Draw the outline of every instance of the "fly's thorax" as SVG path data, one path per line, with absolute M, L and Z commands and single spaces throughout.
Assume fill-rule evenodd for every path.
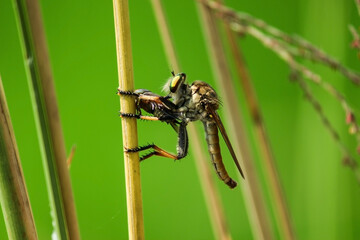
M 204 82 L 200 81 L 195 81 L 191 86 L 191 92 L 192 100 L 191 100 L 197 109 L 202 109 L 206 111 L 208 106 L 215 110 L 219 109 L 219 100 L 217 95 L 214 89 L 208 84 Z

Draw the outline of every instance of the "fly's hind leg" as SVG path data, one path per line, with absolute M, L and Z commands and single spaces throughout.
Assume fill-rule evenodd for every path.
M 186 123 L 182 122 L 181 121 L 178 133 L 177 155 L 175 155 L 159 147 L 154 144 L 151 144 L 144 146 L 131 149 L 125 149 L 126 152 L 138 152 L 149 149 L 153 149 L 154 150 L 140 157 L 140 161 L 142 161 L 155 155 L 164 157 L 176 160 L 179 160 L 183 158 L 187 155 L 188 151 L 188 137 L 186 127 Z
M 155 155 L 158 156 L 164 157 L 176 160 L 183 158 L 183 156 L 175 155 L 170 153 L 163 149 L 159 147 L 154 144 L 150 144 L 145 146 L 129 149 L 125 149 L 126 152 L 140 152 L 144 150 L 151 149 L 153 149 L 154 150 L 140 157 L 140 161 L 142 161 Z

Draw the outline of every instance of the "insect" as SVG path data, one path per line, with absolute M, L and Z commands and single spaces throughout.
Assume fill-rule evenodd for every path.
M 136 96 L 137 114 L 120 113 L 120 117 L 133 117 L 146 120 L 159 120 L 169 123 L 178 133 L 177 155 L 171 154 L 160 148 L 155 145 L 149 145 L 132 149 L 127 149 L 128 152 L 136 152 L 151 148 L 155 150 L 140 158 L 143 160 L 153 155 L 157 155 L 174 159 L 179 159 L 187 156 L 188 144 L 188 138 L 186 128 L 188 122 L 200 120 L 204 126 L 209 153 L 211 157 L 213 165 L 219 178 L 231 188 L 235 188 L 237 184 L 228 174 L 223 163 L 219 144 L 218 129 L 219 129 L 238 169 L 244 179 L 244 174 L 237 159 L 224 127 L 216 110 L 219 108 L 220 102 L 214 89 L 207 83 L 200 81 L 195 81 L 190 85 L 186 83 L 186 73 L 180 73 L 176 75 L 172 72 L 173 78 L 169 79 L 164 89 L 169 91 L 168 95 L 164 97 L 142 89 L 137 90 L 133 93 L 129 92 L 118 91 L 119 95 Z M 141 116 L 141 108 L 153 115 L 154 116 Z
M 162 156 L 176 160 L 183 158 L 187 155 L 188 151 L 188 136 L 186 128 L 187 122 L 180 122 L 178 119 L 179 114 L 176 111 L 176 105 L 168 99 L 170 97 L 164 97 L 151 92 L 151 91 L 144 89 L 138 89 L 133 92 L 127 91 L 123 91 L 118 88 L 118 95 L 131 96 L 135 96 L 136 110 L 136 114 L 124 113 L 119 112 L 121 117 L 128 117 L 140 119 L 145 120 L 156 121 L 160 121 L 165 122 L 171 125 L 178 134 L 177 155 L 172 154 L 162 149 L 154 144 L 150 144 L 145 146 L 139 147 L 132 149 L 126 149 L 127 152 L 137 152 L 149 149 L 154 149 L 149 153 L 140 157 L 140 162 L 154 155 Z M 154 116 L 146 116 L 142 115 L 141 109 L 142 109 Z

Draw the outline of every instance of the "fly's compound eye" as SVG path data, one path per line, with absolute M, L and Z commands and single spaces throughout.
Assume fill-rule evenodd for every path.
M 180 73 L 173 77 L 173 79 L 171 81 L 170 87 L 170 91 L 173 93 L 175 93 L 184 82 L 185 82 L 186 78 L 186 74 L 184 73 Z

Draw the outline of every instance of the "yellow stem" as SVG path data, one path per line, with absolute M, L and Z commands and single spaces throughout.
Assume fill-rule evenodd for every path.
M 127 0 L 114 0 L 113 3 L 116 39 L 117 57 L 118 68 L 119 88 L 126 91 L 130 90 L 130 91 L 134 90 L 132 55 L 130 32 L 130 28 L 128 2 Z M 128 223 L 129 239 L 134 240 L 140 240 L 144 239 L 144 232 L 141 188 L 139 153 L 128 153 L 124 151 L 125 174 L 126 182 L 127 203 Z M 123 144 L 124 148 L 134 148 L 138 146 L 137 129 L 136 119 L 132 118 L 122 118 Z M 129 97 L 120 96 L 120 101 L 121 111 L 128 113 L 135 113 L 135 100 Z

